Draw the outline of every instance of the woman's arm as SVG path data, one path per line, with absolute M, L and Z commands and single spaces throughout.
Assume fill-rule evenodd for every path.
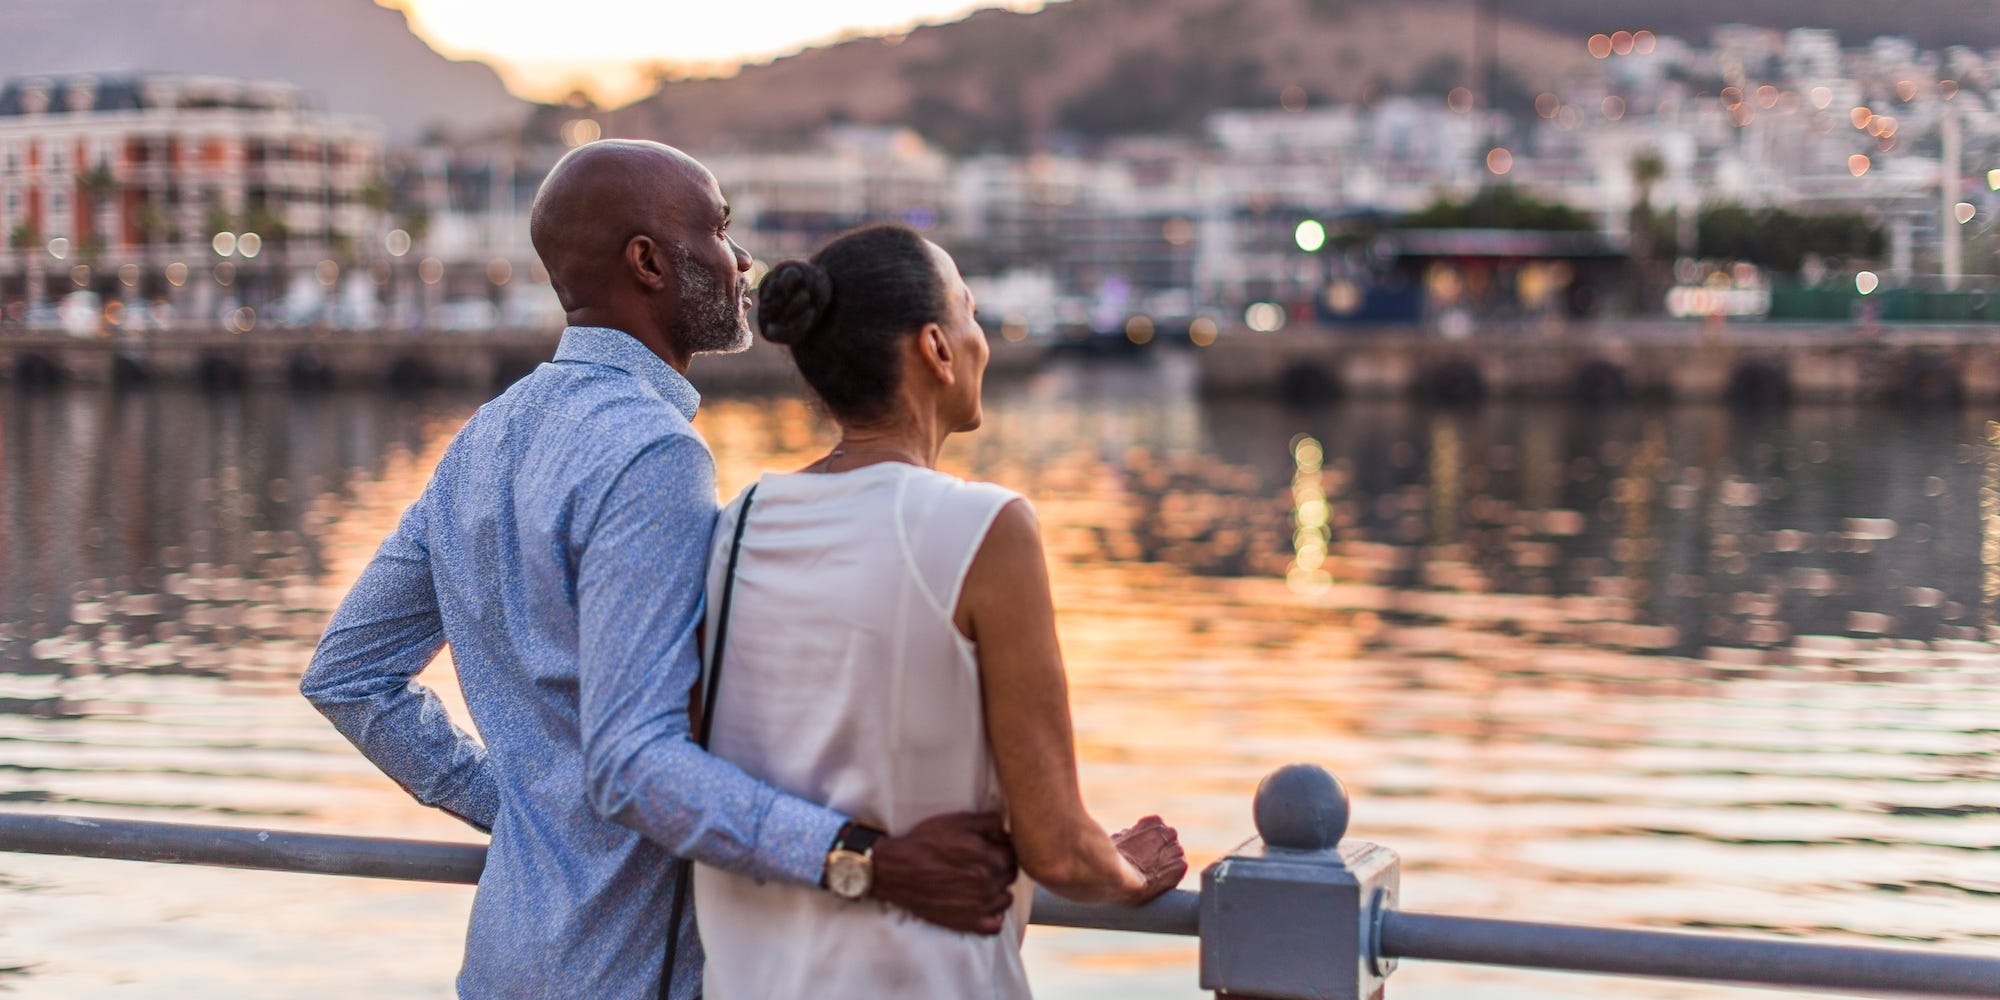
M 1173 831 L 1150 816 L 1115 840 L 1086 813 L 1079 790 L 1065 675 L 1055 628 L 1049 579 L 1037 522 L 1025 501 L 1014 501 L 999 512 L 971 566 L 955 616 L 960 630 L 977 642 L 987 728 L 1011 818 L 1011 836 L 1022 868 L 1041 885 L 1072 900 L 1144 902 L 1177 885 L 1187 867 Z

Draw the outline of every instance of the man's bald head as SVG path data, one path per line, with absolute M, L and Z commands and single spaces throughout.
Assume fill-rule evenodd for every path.
M 530 238 L 566 311 L 608 307 L 620 283 L 630 279 L 625 254 L 634 237 L 645 235 L 673 246 L 683 229 L 699 232 L 705 215 L 721 202 L 715 180 L 701 164 L 673 147 L 650 141 L 606 140 L 577 147 L 558 162 L 539 188 L 530 215 Z

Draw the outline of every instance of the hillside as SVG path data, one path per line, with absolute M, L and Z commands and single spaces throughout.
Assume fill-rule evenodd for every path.
M 902 37 L 850 41 L 747 68 L 731 79 L 671 81 L 655 95 L 609 115 L 609 133 L 653 137 L 701 149 L 782 144 L 802 137 L 826 122 L 909 123 L 953 150 L 1018 149 L 1060 132 L 1088 137 L 1190 128 L 1216 107 L 1275 106 L 1286 86 L 1301 86 L 1312 101 L 1357 100 L 1369 91 L 1443 90 L 1466 81 L 1473 21 L 1465 0 L 1069 0 L 1030 14 L 990 9 L 951 24 L 919 28 Z M 1503 21 L 1499 44 L 1514 92 L 1545 86 L 1592 63 L 1577 33 Z
M 1845 45 L 1856 48 L 1881 35 L 1909 37 L 1925 49 L 1938 50 L 1960 44 L 1982 50 L 2000 45 L 2000 3 L 1995 0 L 1915 0 L 1899 3 L 1830 2 L 1826 0 L 1677 0 L 1673 3 L 1641 3 L 1630 0 L 1501 0 L 1500 7 L 1509 18 L 1581 36 L 1600 31 L 1643 28 L 1696 41 L 1705 40 L 1714 26 L 1733 22 L 1771 28 L 1815 27 L 1836 30 Z
M 953 151 L 1018 150 L 1064 136 L 1092 139 L 1131 133 L 1192 129 L 1214 108 L 1274 106 L 1286 86 L 1301 86 L 1313 101 L 1354 101 L 1371 92 L 1438 94 L 1469 81 L 1474 25 L 1472 0 L 1067 0 L 1030 15 L 990 9 L 951 24 L 920 28 L 900 37 L 849 41 L 747 68 L 731 79 L 670 81 L 656 95 L 610 114 L 610 133 L 654 137 L 700 149 L 782 146 L 800 141 L 828 121 L 910 124 Z M 1670 5 L 1638 0 L 1495 0 L 1500 19 L 1501 104 L 1524 109 L 1535 92 L 1592 65 L 1582 41 L 1591 33 L 1645 27 L 1701 43 L 1722 23 L 1833 28 L 1850 47 L 1882 34 L 1904 34 L 1928 48 L 2000 46 L 2000 0 L 1918 0 L 1897 4 L 1828 3 L 1823 0 L 1685 0 Z
M 175 0 L 169 3 L 142 3 L 129 0 L 0 0 L 0 76 L 48 73 L 155 71 L 283 80 L 303 86 L 331 110 L 369 114 L 384 121 L 394 137 L 407 138 L 436 123 L 450 123 L 453 128 L 485 128 L 522 119 L 528 106 L 510 95 L 492 69 L 481 63 L 452 61 L 436 53 L 410 31 L 404 15 L 366 0 Z

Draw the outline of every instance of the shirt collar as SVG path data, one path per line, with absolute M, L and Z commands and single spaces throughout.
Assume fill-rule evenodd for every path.
M 564 329 L 554 360 L 587 363 L 611 367 L 628 373 L 677 409 L 689 420 L 694 419 L 700 400 L 699 394 L 689 381 L 636 339 L 624 332 L 608 328 L 571 326 Z

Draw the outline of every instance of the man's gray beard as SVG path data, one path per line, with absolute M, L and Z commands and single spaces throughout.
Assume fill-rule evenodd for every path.
M 738 305 L 743 290 L 733 283 L 728 289 L 720 286 L 711 274 L 696 261 L 691 251 L 677 243 L 670 247 L 680 293 L 682 314 L 673 331 L 675 337 L 691 354 L 738 353 L 750 347 L 752 334 Z

